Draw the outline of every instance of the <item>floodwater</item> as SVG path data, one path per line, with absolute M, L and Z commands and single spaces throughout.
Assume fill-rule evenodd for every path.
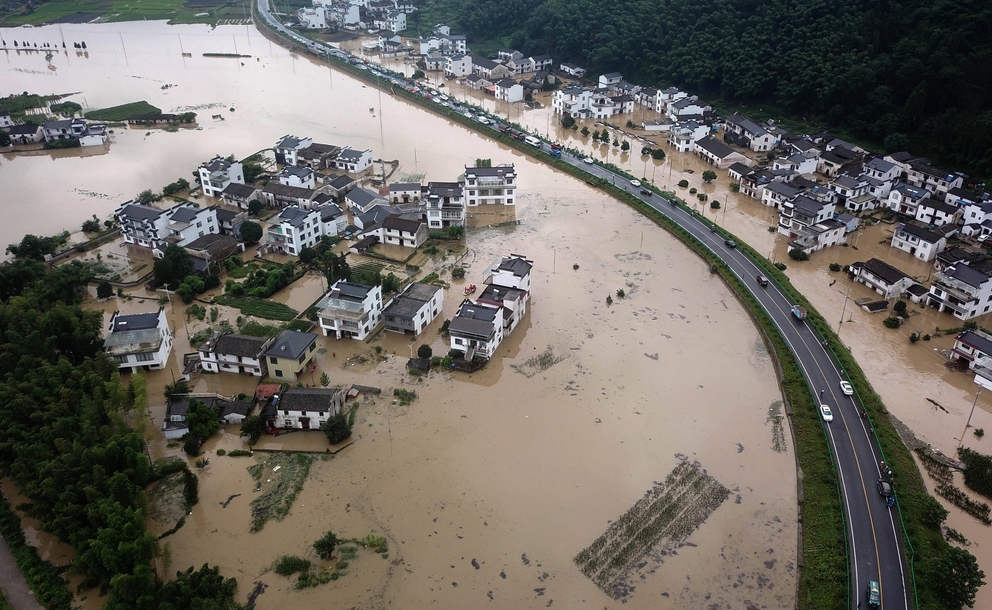
M 486 369 L 470 377 L 436 373 L 417 390 L 420 398 L 410 407 L 391 407 L 385 397 L 359 409 L 358 443 L 332 460 L 316 463 L 289 519 L 249 535 L 247 505 L 252 492 L 244 461 L 214 456 L 201 484 L 201 502 L 184 528 L 169 538 L 175 568 L 211 561 L 239 579 L 242 599 L 259 578 L 271 586 L 259 600 L 261 608 L 309 603 L 317 607 L 382 606 L 402 599 L 404 607 L 479 605 L 490 590 L 505 605 L 534 607 L 548 603 L 616 605 L 576 570 L 570 560 L 676 465 L 676 453 L 696 460 L 734 493 L 663 567 L 643 579 L 629 602 L 638 607 L 697 607 L 709 603 L 788 607 L 795 600 L 795 483 L 791 442 L 783 453 L 772 450 L 777 392 L 771 365 L 753 327 L 724 287 L 666 233 L 580 183 L 439 117 L 393 99 L 311 59 L 290 54 L 246 27 L 166 26 L 159 22 L 61 26 L 66 40 L 87 40 L 88 53 L 56 56 L 49 65 L 40 55 L 5 52 L 1 92 L 69 93 L 89 110 L 143 99 L 167 111 L 197 110 L 200 130 L 118 130 L 107 154 L 84 156 L 67 151 L 37 156 L 0 155 L 3 210 L 16 220 L 0 227 L 0 244 L 15 242 L 25 233 L 50 234 L 77 227 L 93 214 L 105 219 L 121 202 L 146 188 L 160 189 L 216 154 L 243 156 L 272 145 L 283 134 L 311 135 L 316 141 L 373 149 L 375 157 L 401 162 L 395 177 L 426 174 L 427 180 L 453 180 L 477 157 L 516 163 L 521 177 L 517 227 L 469 233 L 470 282 L 496 255 L 518 251 L 536 259 L 532 312 Z M 670 151 L 663 162 L 642 157 L 636 140 L 629 155 L 559 127 L 550 112 L 550 94 L 541 94 L 542 110 L 503 104 L 444 80 L 452 93 L 675 191 L 680 179 L 725 204 L 720 212 L 700 209 L 756 248 L 789 264 L 788 276 L 828 319 L 846 318 L 841 333 L 891 411 L 928 443 L 952 453 L 970 408 L 974 385 L 965 374 L 948 372 L 936 348 L 949 348 L 952 338 L 909 344 L 910 331 L 960 325 L 953 317 L 922 310 L 898 331 L 852 305 L 872 293 L 826 268 L 878 256 L 923 280 L 928 268 L 879 243 L 890 225 L 865 230 L 854 248 L 833 248 L 802 264 L 786 259 L 784 239 L 766 231 L 777 215 L 760 203 L 730 191 L 725 170 L 713 184 L 702 184 L 699 158 Z M 266 569 L 279 554 L 305 554 L 309 543 L 328 528 L 354 537 L 377 531 L 390 537 L 390 559 L 363 555 L 343 579 L 302 593 Z M 382 386 L 385 395 L 405 380 L 401 363 L 421 342 L 385 333 L 371 345 L 322 339 L 318 365 L 335 382 Z M 169 316 L 177 333 L 172 368 L 180 368 L 187 338 L 205 323 L 185 320 L 177 298 Z M 224 375 L 200 377 L 194 390 L 232 394 L 251 390 L 251 379 Z M 300 310 L 320 293 L 319 278 L 310 278 L 278 297 Z M 528 378 L 517 369 L 549 347 L 564 360 Z M 96 304 L 107 312 L 155 309 L 157 296 Z M 173 370 L 149 375 L 154 421 L 161 422 L 165 407 L 155 402 Z M 56 42 L 59 28 L 17 29 L 17 39 Z M 981 396 L 972 426 L 992 426 L 992 402 Z M 982 533 L 954 510 L 949 523 L 975 541 Z M 461 299 L 459 282 L 446 294 L 445 315 L 451 317 Z M 239 52 L 253 57 L 241 60 L 202 57 L 202 52 Z M 440 320 L 427 330 L 436 354 L 447 351 L 436 333 Z M 216 447 L 240 447 L 235 430 L 216 440 Z M 620 288 L 629 295 L 607 309 L 604 298 Z M 973 545 L 982 565 L 992 563 L 992 551 Z M 989 451 L 969 432 L 965 443 Z M 243 493 L 223 510 L 218 505 L 234 493 Z M 386 362 L 378 362 L 372 345 L 382 346 Z M 221 317 L 233 320 L 239 313 L 221 307 Z M 158 443 L 154 455 L 176 452 Z

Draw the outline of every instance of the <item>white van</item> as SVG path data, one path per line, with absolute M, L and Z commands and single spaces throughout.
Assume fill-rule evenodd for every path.
M 526 143 L 531 145 L 535 147 L 541 147 L 541 140 L 534 136 L 526 136 L 524 140 Z

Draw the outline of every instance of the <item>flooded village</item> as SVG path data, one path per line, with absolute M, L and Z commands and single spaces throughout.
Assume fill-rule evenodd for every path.
M 209 564 L 238 579 L 241 602 L 263 585 L 255 607 L 511 606 L 516 607 L 787 607 L 795 604 L 797 548 L 796 461 L 773 362 L 749 317 L 727 288 L 677 240 L 626 206 L 567 175 L 309 58 L 285 51 L 248 26 L 171 26 L 152 22 L 84 26 L 88 56 L 5 52 L 3 92 L 68 93 L 88 110 L 144 99 L 168 112 L 198 112 L 197 129 L 113 128 L 113 140 L 96 154 L 82 148 L 0 156 L 3 207 L 13 221 L 0 226 L 1 243 L 17 243 L 24 234 L 53 235 L 92 218 L 127 220 L 153 214 L 164 230 L 182 232 L 200 222 L 245 221 L 250 198 L 265 202 L 263 243 L 236 254 L 247 264 L 285 264 L 327 234 L 345 238 L 333 247 L 355 268 L 372 265 L 422 289 L 425 317 L 405 334 L 383 330 L 394 295 L 328 283 L 321 272 L 305 273 L 270 297 L 296 314 L 317 310 L 295 368 L 192 374 L 194 395 L 255 396 L 261 379 L 326 389 L 328 406 L 353 412 L 353 437 L 330 453 L 325 433 L 315 429 L 263 434 L 249 456 L 230 456 L 249 448 L 235 422 L 226 425 L 201 448 L 200 500 L 180 528 L 161 540 L 170 550 L 159 571 Z M 446 93 L 690 199 L 689 188 L 723 204 L 717 210 L 700 201 L 699 211 L 777 262 L 827 319 L 831 318 L 890 410 L 919 439 L 950 455 L 959 442 L 983 450 L 980 438 L 963 429 L 977 389 L 971 375 L 946 366 L 957 332 L 941 336 L 937 329 L 963 326 L 955 317 L 911 302 L 904 325 L 893 330 L 859 306 L 882 297 L 841 270 L 876 258 L 904 273 L 907 285 L 930 283 L 934 263 L 890 246 L 899 224 L 878 222 L 845 233 L 846 244 L 815 251 L 808 262 L 788 257 L 794 237 L 780 234 L 782 212 L 746 194 L 745 173 L 733 175 L 643 127 L 661 117 L 654 109 L 637 108 L 610 121 L 631 119 L 635 127 L 610 130 L 632 144 L 627 153 L 561 126 L 551 92 L 535 92 L 536 105 L 505 101 L 432 73 Z M 121 238 L 74 258 L 98 259 L 114 270 L 123 295 L 97 300 L 95 285 L 85 307 L 102 311 L 108 331 L 120 319 L 159 311 L 171 345 L 160 369 L 146 372 L 150 401 L 149 444 L 153 457 L 184 456 L 182 442 L 164 433 L 171 417 L 162 391 L 189 370 L 190 354 L 209 357 L 211 326 L 278 323 L 210 300 L 225 294 L 231 274 L 196 298 L 210 313 L 202 320 L 188 314 L 175 289 L 152 291 L 140 280 L 155 266 L 154 244 Z M 683 468 L 707 480 L 707 510 L 663 537 L 628 572 L 595 577 L 576 563 L 585 550 L 641 500 L 663 494 Z M 271 568 L 280 555 L 312 555 L 311 544 L 329 529 L 344 537 L 383 536 L 389 552 L 358 552 L 331 582 L 303 590 Z M 456 219 L 445 188 L 467 191 L 473 170 L 512 167 L 514 200 L 463 205 Z M 442 357 L 455 350 L 486 365 L 473 373 L 436 365 L 424 374 L 407 368 L 423 344 Z M 301 483 L 286 513 L 254 528 L 254 500 L 295 480 Z M 182 201 L 131 203 L 137 193 L 201 175 L 205 191 Z M 950 525 L 966 536 L 983 566 L 992 560 L 984 525 L 951 507 Z M 240 162 L 255 155 L 270 184 L 225 195 Z M 71 560 L 71 552 L 26 520 L 31 539 L 55 564 Z M 285 154 L 316 144 L 336 149 L 308 173 Z M 425 249 L 426 233 L 462 223 L 464 239 Z M 527 287 L 498 280 L 501 267 L 526 266 Z M 154 513 L 150 528 L 157 536 L 175 527 L 176 512 Z M 992 425 L 987 397 L 979 396 L 971 427 Z M 423 198 L 424 224 L 409 222 L 414 199 Z M 735 146 L 736 153 L 755 168 L 763 155 Z M 415 64 L 369 55 L 410 75 Z M 92 590 L 76 600 L 95 609 L 104 601 Z M 17 31 L 40 40 L 55 33 L 48 27 Z M 644 146 L 665 150 L 664 159 L 639 154 Z M 313 456 L 307 470 L 293 465 L 297 455 Z M 238 53 L 245 58 L 204 58 L 203 53 Z M 229 180 L 212 195 L 205 193 L 217 177 Z M 438 202 L 437 224 L 431 223 L 430 195 Z M 339 176 L 349 185 L 351 198 L 333 184 Z M 280 336 L 254 353 L 267 357 Z M 602 129 L 592 117 L 578 125 Z M 916 331 L 931 340 L 910 342 Z

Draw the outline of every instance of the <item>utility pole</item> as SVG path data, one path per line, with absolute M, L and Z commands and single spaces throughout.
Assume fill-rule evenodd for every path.
M 979 386 L 968 418 L 965 427 L 960 436 L 958 446 L 959 450 L 963 444 L 963 440 L 968 428 L 970 427 L 970 422 L 974 413 L 977 403 L 979 397 L 983 386 Z
M 840 319 L 838 326 L 838 334 L 839 334 L 841 326 L 843 322 L 843 317 L 846 310 L 846 305 L 848 301 L 850 292 L 850 287 L 847 292 L 841 314 Z

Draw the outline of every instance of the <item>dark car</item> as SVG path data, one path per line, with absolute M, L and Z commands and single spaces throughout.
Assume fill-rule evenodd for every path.
M 724 242 L 727 247 L 732 249 L 737 247 L 737 245 L 735 241 L 730 239 L 725 239 L 725 242 Z
M 883 479 L 879 479 L 877 482 L 877 489 L 879 494 L 887 499 L 893 495 L 891 484 L 887 481 Z
M 756 278 L 757 283 L 762 287 L 767 287 L 768 283 L 768 278 L 763 275 L 757 275 Z
M 869 608 L 879 608 L 881 603 L 880 590 L 880 584 L 876 581 L 869 581 L 866 592 L 867 600 L 867 604 Z
M 640 191 L 640 195 L 641 194 L 649 197 L 653 195 L 652 191 L 645 189 L 641 189 Z

